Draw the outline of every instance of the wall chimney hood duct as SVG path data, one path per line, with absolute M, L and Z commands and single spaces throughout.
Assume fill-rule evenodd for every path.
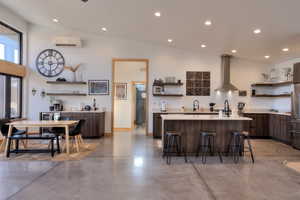
M 231 84 L 230 79 L 230 60 L 232 56 L 231 55 L 223 54 L 225 55 L 221 55 L 221 86 L 214 91 L 226 92 L 233 91 L 239 90 L 235 86 Z

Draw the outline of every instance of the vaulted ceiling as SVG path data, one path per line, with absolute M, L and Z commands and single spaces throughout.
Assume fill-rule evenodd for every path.
M 239 57 L 264 61 L 278 61 L 296 57 L 300 57 L 300 0 L 294 0 L 215 0 L 89 0 L 86 4 L 79 0 L 0 0 L 1 3 L 32 23 L 47 26 L 57 26 L 102 35 L 126 38 L 185 49 L 207 54 L 214 54 L 231 53 L 232 50 L 236 50 L 235 56 Z M 204 26 L 205 20 L 211 20 L 212 26 Z M 253 34 L 254 29 L 261 29 L 261 34 Z M 159 11 L 162 17 L 155 17 L 154 13 Z M 102 31 L 101 27 L 107 27 L 107 32 Z M 283 52 L 282 48 L 288 48 L 289 52 Z M 58 23 L 52 22 L 54 18 L 59 19 Z M 172 43 L 167 42 L 169 38 L 173 39 Z M 202 44 L 206 44 L 206 48 L 201 48 Z M 270 58 L 266 59 L 267 54 Z

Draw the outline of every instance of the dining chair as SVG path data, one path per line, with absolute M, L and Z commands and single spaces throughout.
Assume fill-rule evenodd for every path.
M 5 124 L 9 122 L 9 120 L 5 119 L 1 120 L 0 121 L 0 136 L 1 134 L 3 139 L 1 144 L 0 147 L 0 151 L 4 151 L 3 150 L 5 147 L 6 143 L 8 139 L 8 137 L 9 125 Z M 17 135 L 22 135 L 26 134 L 26 131 L 22 130 L 18 130 L 17 128 L 13 127 L 12 132 L 12 136 Z M 27 148 L 27 146 L 25 142 L 23 141 L 25 140 L 21 140 L 24 147 L 25 148 Z
M 84 142 L 82 138 L 82 128 L 85 122 L 85 120 L 81 119 L 80 119 L 75 127 L 69 131 L 69 136 L 72 141 L 71 145 L 72 145 L 73 149 L 75 145 L 75 147 L 78 154 L 80 151 L 80 147 L 83 146 L 84 146 Z M 65 144 L 63 148 L 64 150 L 65 146 Z M 64 136 L 63 137 L 64 139 Z

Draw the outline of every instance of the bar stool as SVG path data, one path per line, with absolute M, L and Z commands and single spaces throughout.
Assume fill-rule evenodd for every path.
M 182 138 L 181 134 L 175 131 L 169 131 L 165 133 L 164 140 L 164 146 L 163 157 L 166 157 L 166 162 L 169 166 L 171 163 L 171 158 L 174 153 L 177 153 L 178 156 L 180 156 L 183 150 L 184 154 L 185 162 L 187 162 L 187 158 L 185 150 L 182 147 Z M 176 152 L 174 152 L 174 149 L 176 149 Z
M 245 141 L 247 141 L 247 145 L 246 150 L 247 148 L 250 153 L 253 164 L 255 162 L 254 157 L 252 146 L 250 140 L 249 133 L 245 131 L 239 132 L 237 132 L 237 131 L 232 133 L 228 152 L 231 153 L 232 153 L 233 159 L 234 162 L 237 163 L 239 162 L 240 156 L 244 156 L 245 150 L 245 144 L 244 146 Z
M 205 131 L 200 133 L 199 142 L 197 150 L 196 157 L 198 157 L 200 152 L 201 152 L 202 156 L 202 163 L 204 164 L 206 163 L 206 159 L 208 151 L 210 151 L 211 156 L 212 155 L 214 154 L 214 150 L 215 142 L 216 132 L 213 132 Z M 221 156 L 221 152 L 218 148 L 217 152 L 221 163 L 223 162 L 222 155 Z

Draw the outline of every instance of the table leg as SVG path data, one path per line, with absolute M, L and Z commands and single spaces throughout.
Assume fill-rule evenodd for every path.
M 27 149 L 28 145 L 28 140 L 26 138 L 25 143 L 23 143 L 25 149 Z M 25 133 L 27 137 L 28 135 L 28 127 L 26 127 L 25 131 L 27 132 Z
M 165 143 L 164 138 L 164 121 L 162 118 L 162 125 L 161 129 L 162 133 L 161 131 L 162 143 L 162 149 L 163 155 L 165 153 L 164 150 L 165 149 L 164 146 L 164 141 Z
M 66 150 L 68 156 L 70 154 L 69 143 L 69 126 L 65 126 L 65 134 L 66 146 Z
M 9 125 L 8 135 L 7 136 L 5 150 L 5 155 L 7 155 L 9 143 L 9 139 L 8 138 L 12 135 L 12 131 L 13 127 L 12 125 Z

